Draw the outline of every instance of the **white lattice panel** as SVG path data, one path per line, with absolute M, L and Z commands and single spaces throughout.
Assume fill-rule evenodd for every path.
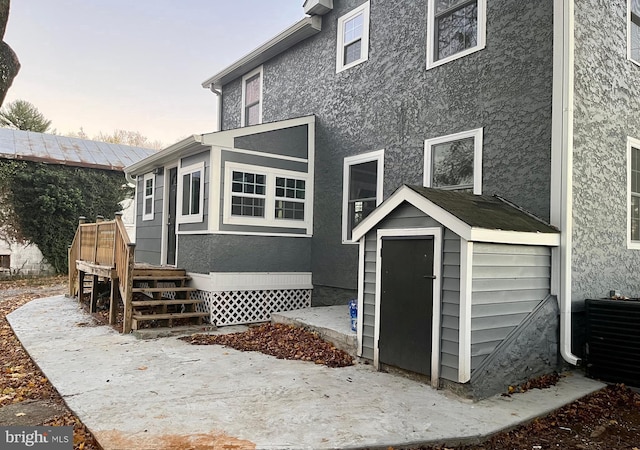
M 269 321 L 273 312 L 288 311 L 310 307 L 312 289 L 283 289 L 281 290 L 253 290 L 212 292 L 206 291 L 197 291 L 192 294 L 192 298 L 202 300 L 202 304 L 197 305 L 197 311 L 210 312 L 210 322 L 218 326 L 245 324 Z

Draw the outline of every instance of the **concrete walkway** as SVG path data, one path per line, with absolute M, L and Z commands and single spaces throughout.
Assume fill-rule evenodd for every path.
M 121 335 L 106 326 L 88 326 L 92 321 L 73 300 L 59 296 L 32 301 L 9 315 L 8 320 L 24 346 L 70 407 L 93 433 L 104 449 L 313 449 L 382 447 L 475 440 L 546 413 L 602 387 L 601 383 L 576 375 L 566 377 L 551 389 L 535 390 L 509 398 L 498 396 L 475 404 L 400 376 L 376 372 L 369 364 L 333 369 L 305 362 L 280 360 L 260 353 L 241 352 L 219 346 L 192 346 L 174 338 L 136 340 L 133 336 Z

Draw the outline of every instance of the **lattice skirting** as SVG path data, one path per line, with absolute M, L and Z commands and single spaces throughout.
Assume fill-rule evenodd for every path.
M 198 311 L 210 312 L 210 322 L 218 326 L 245 324 L 269 321 L 271 317 L 271 313 L 306 308 L 311 306 L 312 289 L 282 289 L 278 290 L 264 290 L 220 291 L 216 292 L 204 291 L 196 291 L 191 294 L 191 298 L 203 300 L 203 303 L 197 306 Z

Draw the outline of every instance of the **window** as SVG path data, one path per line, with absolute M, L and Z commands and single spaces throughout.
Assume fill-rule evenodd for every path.
M 427 68 L 435 67 L 484 48 L 485 44 L 486 0 L 429 0 L 428 6 Z
M 369 24 L 369 2 L 367 2 L 354 10 L 338 19 L 336 73 L 340 72 L 368 60 Z
M 154 220 L 154 190 L 155 178 L 153 173 L 149 173 L 144 176 L 143 181 L 143 212 L 142 221 Z
M 627 147 L 627 162 L 628 216 L 627 220 L 628 226 L 627 238 L 628 248 L 640 249 L 640 140 L 628 138 Z
M 225 224 L 304 229 L 310 234 L 312 229 L 311 196 L 308 174 L 304 173 L 268 167 L 256 166 L 233 162 L 227 162 L 225 166 L 224 197 L 224 211 L 223 220 Z
M 628 58 L 640 65 L 640 0 L 628 0 Z
M 424 186 L 445 189 L 469 191 L 475 194 L 481 194 L 482 172 L 482 144 L 483 128 L 477 129 L 455 134 L 427 140 L 425 142 Z
M 262 123 L 262 66 L 242 77 L 242 105 L 241 118 L 242 126 L 249 126 Z
M 305 180 L 292 178 L 276 177 L 275 187 L 275 196 L 276 200 L 275 213 L 275 218 L 278 219 L 304 220 Z
M 346 158 L 344 162 L 343 183 L 343 227 L 342 240 L 344 244 L 350 242 L 352 230 L 381 203 L 383 194 L 384 150 Z
M 11 256 L 9 255 L 0 255 L 0 268 L 5 269 L 10 269 L 11 266 L 10 263 Z
M 235 216 L 261 217 L 265 217 L 266 179 L 266 175 L 239 171 L 232 171 L 232 203 L 231 214 Z
M 178 199 L 179 203 L 178 208 L 178 223 L 195 223 L 203 221 L 204 193 L 204 162 L 180 168 L 179 173 Z

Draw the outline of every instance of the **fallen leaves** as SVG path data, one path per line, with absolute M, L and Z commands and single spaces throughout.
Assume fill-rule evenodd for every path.
M 64 277 L 34 278 L 19 280 L 0 281 L 0 347 L 2 351 L 0 355 L 0 407 L 31 400 L 47 400 L 59 405 L 66 410 L 66 406 L 55 389 L 33 362 L 13 332 L 6 318 L 8 314 L 32 300 L 37 298 L 64 293 L 66 289 Z M 58 416 L 44 423 L 34 423 L 29 425 L 38 426 L 74 426 L 74 450 L 98 450 L 99 446 L 89 431 L 77 418 L 74 414 L 69 411 L 66 415 Z M 25 415 L 23 413 L 16 413 L 17 418 Z
M 255 351 L 274 356 L 280 359 L 311 361 L 317 364 L 323 364 L 329 367 L 343 367 L 353 365 L 353 359 L 349 354 L 336 348 L 331 344 L 321 339 L 317 333 L 311 332 L 299 327 L 281 324 L 265 324 L 250 328 L 244 332 L 219 335 L 197 334 L 180 339 L 195 345 L 208 345 L 215 344 L 222 345 L 243 351 Z

